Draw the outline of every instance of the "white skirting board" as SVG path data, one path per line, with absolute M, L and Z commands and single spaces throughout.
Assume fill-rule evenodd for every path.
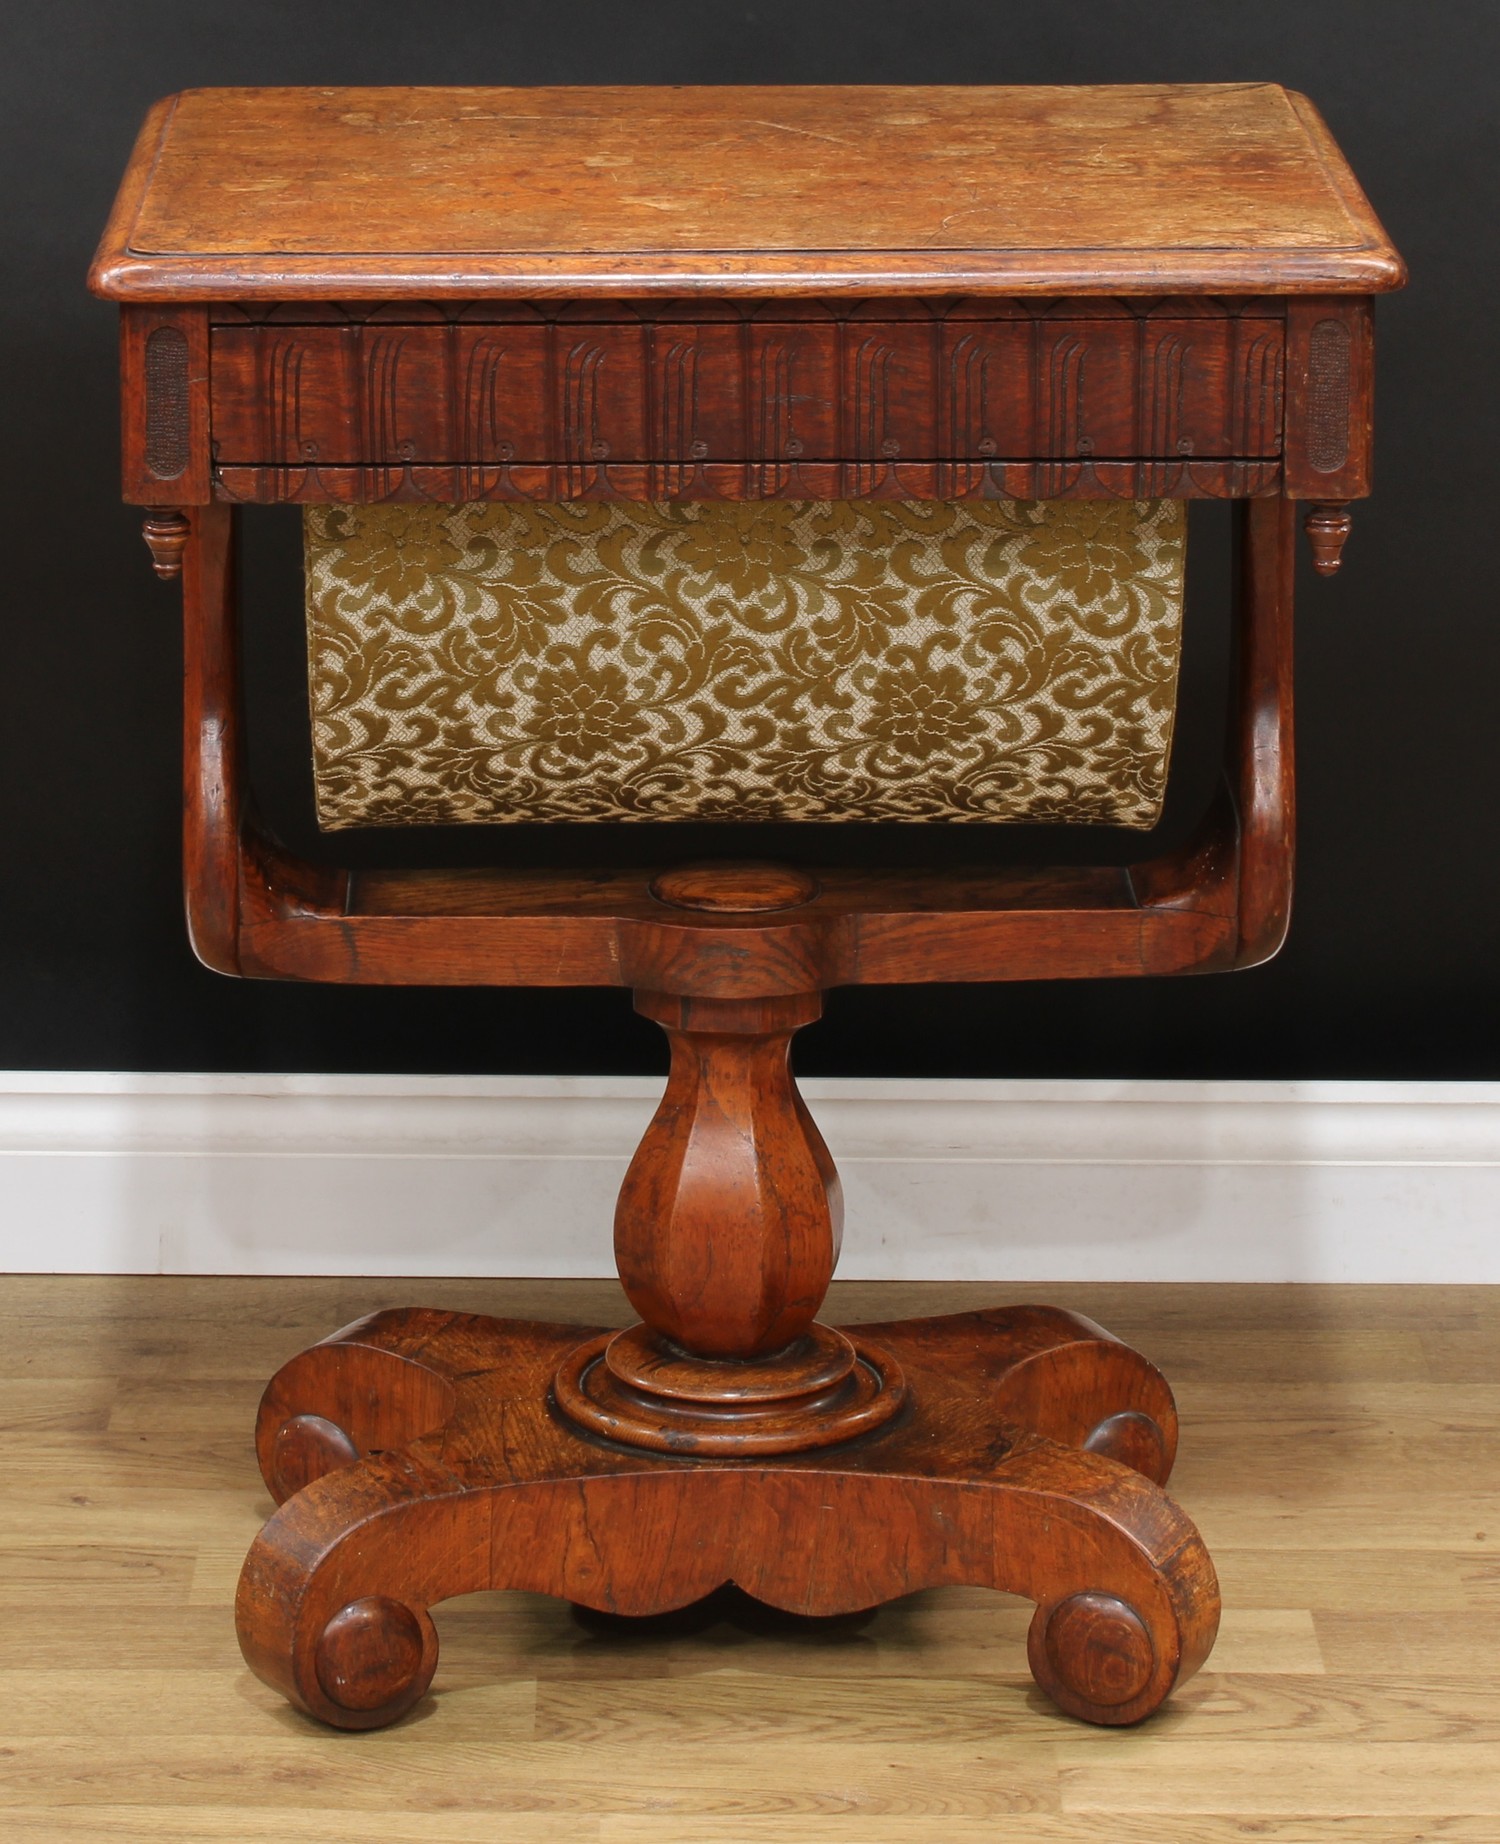
M 844 1177 L 848 1224 L 839 1274 L 848 1278 L 982 1280 L 1500 1282 L 1500 1083 L 1216 1082 L 811 1079 L 802 1084 Z M 596 1277 L 612 1272 L 610 1226 L 615 1189 L 661 1088 L 654 1078 L 423 1078 L 18 1072 L 0 1076 L 0 1272 Z

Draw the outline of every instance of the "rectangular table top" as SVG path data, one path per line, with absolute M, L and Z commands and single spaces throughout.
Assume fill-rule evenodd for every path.
M 146 120 L 90 278 L 96 293 L 124 301 L 695 295 L 1370 293 L 1400 286 L 1405 270 L 1319 115 L 1306 98 L 1271 84 L 1055 87 L 226 88 L 189 91 L 158 103 Z

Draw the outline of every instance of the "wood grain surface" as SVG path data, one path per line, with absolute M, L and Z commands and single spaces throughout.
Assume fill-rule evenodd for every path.
M 1017 1588 L 1040 1605 L 1027 1640 L 1033 1674 L 1062 1706 L 1104 1724 L 1142 1718 L 1209 1653 L 1218 1603 L 1198 1534 L 1155 1484 L 1170 1463 L 1169 1419 L 1099 1383 L 1101 1345 L 1080 1361 L 1080 1427 L 995 1424 L 974 1384 L 998 1329 L 990 1317 L 882 1325 L 840 1350 L 809 1329 L 771 1407 L 725 1405 L 725 1374 L 810 1319 L 837 1241 L 833 1172 L 783 1076 L 785 1039 L 822 986 L 858 980 L 1142 974 L 1254 964 L 1283 936 L 1291 865 L 1289 641 L 1292 499 L 1313 500 L 1320 566 L 1335 568 L 1347 501 L 1368 491 L 1371 292 L 1401 284 L 1403 271 L 1311 105 L 1271 85 L 1101 90 L 215 91 L 168 99 L 148 121 L 92 275 L 97 291 L 124 301 L 126 494 L 152 510 L 147 535 L 160 574 L 183 568 L 188 618 L 188 882 L 194 943 L 211 966 L 274 978 L 631 983 L 678 1041 L 668 1098 L 626 1185 L 621 1272 L 653 1330 L 633 1343 L 521 1323 L 514 1295 L 501 1320 L 396 1315 L 377 1354 L 346 1334 L 286 1366 L 272 1386 L 268 1477 L 286 1503 L 255 1544 L 240 1587 L 240 1637 L 259 1675 L 332 1723 L 409 1731 L 439 1656 L 430 1606 L 470 1589 L 537 1587 L 610 1613 L 570 1616 L 609 1650 L 622 1614 L 647 1615 L 715 1589 L 714 1606 L 672 1616 L 688 1633 L 788 1627 L 716 1584 L 749 1582 L 765 1602 L 841 1618 L 788 1629 L 841 1643 L 889 1617 L 847 1611 L 887 1600 L 937 1610 L 937 1583 Z M 654 866 L 602 880 L 349 879 L 295 865 L 242 821 L 230 516 L 209 494 L 277 499 L 419 495 L 464 476 L 465 496 L 546 488 L 576 498 L 626 489 L 637 491 L 787 493 L 801 468 L 836 467 L 842 492 L 1143 490 L 1286 495 L 1242 507 L 1241 670 L 1225 800 L 1186 850 L 1121 873 L 877 880 L 869 892 L 824 877 L 786 913 L 700 913 L 663 899 Z M 1201 1743 L 1172 1803 L 1160 1805 L 1131 1756 L 1074 1754 L 1071 1734 L 1037 1725 L 1002 1768 L 960 1731 L 957 1758 L 904 1765 L 918 1740 L 852 1720 L 868 1671 L 837 1706 L 838 1762 L 790 1772 L 819 1729 L 788 1724 L 775 1775 L 682 1750 L 692 1721 L 653 1736 L 629 1693 L 570 1729 L 500 1672 L 520 1757 L 475 1803 L 605 1839 L 680 1811 L 692 1835 L 836 1813 L 927 1828 L 1020 1813 L 1060 1824 L 1195 1813 L 1238 1821 L 1221 1788 L 1259 1785 L 1290 1724 L 1228 1740 L 1247 1754 L 1206 1778 Z M 621 1414 L 682 1420 L 681 1400 L 781 1444 L 774 1465 L 620 1456 Z M 804 1422 L 855 1388 L 889 1411 L 869 1460 L 814 1457 Z M 1327 1787 L 1365 1784 L 1350 1755 L 1270 1778 L 1310 1803 L 1251 1808 L 1254 1819 L 1335 1816 Z M 1261 1656 L 1285 1670 L 1323 1661 L 1313 1607 L 1274 1605 Z M 405 1764 L 425 1818 L 461 1804 L 431 1742 Z M 558 1759 L 526 1787 L 527 1760 L 573 1732 L 581 1791 L 558 1798 Z M 809 1232 L 782 1270 L 760 1259 L 789 1211 Z M 1306 1437 L 1253 1479 L 1262 1520 Z M 369 1796 L 347 1758 L 326 1818 Z M 606 1775 L 601 1737 L 623 1720 L 630 1755 Z M 117 1804 L 154 1820 L 140 1763 Z M 145 1485 L 157 1455 L 126 1446 L 120 1466 Z M 1469 1754 L 1453 1752 L 1444 1782 L 1480 1785 Z M 743 1251 L 713 1238 L 727 1196 Z M 775 1700 L 737 1685 L 752 1727 Z M 1171 1734 L 1176 1712 L 1149 1730 L 1147 1760 Z M 1332 1645 L 1359 1608 L 1328 1608 Z M 690 1326 L 664 1309 L 686 1288 Z
M 623 1325 L 629 1306 L 611 1284 L 8 1277 L 0 1305 L 0 1609 L 0 1833 L 28 1844 L 280 1844 L 288 1835 L 322 1844 L 492 1844 L 802 1844 L 815 1835 L 865 1844 L 989 1844 L 1001 1834 L 1040 1844 L 1491 1844 L 1500 1831 L 1500 1701 L 1490 1668 L 1500 1631 L 1500 1295 L 1480 1288 L 1045 1287 L 1035 1292 L 1108 1322 L 1172 1374 L 1185 1426 L 1173 1489 L 1213 1547 L 1226 1598 L 1221 1639 L 1207 1667 L 1143 1728 L 1121 1734 L 1079 1727 L 1025 1688 L 1027 1603 L 973 1589 L 919 1593 L 868 1617 L 806 1622 L 732 1597 L 637 1626 L 528 1594 L 482 1595 L 441 1606 L 436 1705 L 377 1735 L 339 1736 L 294 1713 L 239 1664 L 230 1606 L 244 1550 L 271 1508 L 247 1436 L 265 1375 L 332 1324 L 427 1292 L 435 1305 Z M 1019 1296 L 1007 1287 L 835 1284 L 829 1310 L 849 1321 L 978 1308 Z
M 585 470 L 592 463 L 654 464 L 692 476 L 694 463 L 1070 458 L 1274 457 L 1282 443 L 1284 314 L 1259 302 L 1220 304 L 1215 311 L 1122 313 L 1124 303 L 1104 298 L 1066 315 L 1025 314 L 1019 302 L 997 304 L 1010 311 L 885 319 L 869 315 L 811 320 L 542 321 L 492 324 L 409 324 L 383 319 L 342 324 L 217 326 L 212 329 L 210 407 L 216 462 L 220 467 L 507 465 Z M 1343 333 L 1344 316 L 1324 318 Z
M 1086 1318 L 1041 1306 L 905 1320 L 792 1345 L 777 1359 L 730 1364 L 699 1358 L 648 1334 L 411 1308 L 367 1316 L 290 1359 L 270 1382 L 256 1422 L 261 1473 L 281 1505 L 249 1550 L 236 1597 L 236 1622 L 246 1662 L 301 1709 L 342 1730 L 387 1727 L 425 1699 L 440 1653 L 430 1610 L 458 1595 L 511 1588 L 547 1593 L 609 1615 L 643 1617 L 682 1609 L 731 1584 L 773 1607 L 808 1617 L 863 1612 L 923 1588 L 975 1585 L 1024 1595 L 1036 1605 L 1026 1645 L 1033 1676 L 1059 1706 L 1083 1721 L 1126 1726 L 1151 1715 L 1210 1655 L 1219 1624 L 1218 1580 L 1193 1524 L 1163 1489 L 1175 1449 L 1176 1409 L 1160 1372 Z M 874 1391 L 836 1369 L 832 1386 L 807 1390 L 806 1363 L 843 1346 Z M 599 1392 L 586 1373 L 609 1369 L 619 1387 Z
M 874 288 L 950 294 L 965 287 L 1065 293 L 1080 284 L 1142 293 L 1318 290 L 1368 292 L 1400 285 L 1404 270 L 1314 107 L 1275 84 L 993 87 L 819 87 L 193 90 L 165 100 L 149 115 L 93 272 L 93 287 L 110 298 L 379 298 L 406 294 L 715 291 L 869 294 Z

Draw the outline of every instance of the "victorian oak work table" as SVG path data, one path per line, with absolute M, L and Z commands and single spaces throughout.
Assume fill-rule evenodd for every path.
M 1404 279 L 1399 261 L 1314 108 L 1276 85 L 1060 89 L 221 89 L 168 98 L 146 120 L 90 280 L 121 307 L 125 498 L 141 506 L 157 573 L 183 579 L 186 635 L 185 836 L 188 925 L 200 959 L 231 976 L 372 983 L 625 986 L 672 1040 L 667 1093 L 625 1178 L 614 1229 L 620 1276 L 642 1323 L 618 1335 L 419 1309 L 375 1314 L 291 1360 L 267 1387 L 256 1438 L 279 1507 L 245 1562 L 237 1614 L 246 1659 L 306 1712 L 347 1729 L 385 1725 L 425 1694 L 437 1660 L 432 1604 L 474 1589 L 525 1587 L 627 1615 L 671 1609 L 729 1580 L 778 1607 L 831 1614 L 944 1583 L 985 1584 L 1032 1598 L 1031 1669 L 1065 1712 L 1110 1725 L 1143 1718 L 1208 1656 L 1218 1621 L 1217 1583 L 1199 1534 L 1164 1490 L 1177 1441 L 1173 1397 L 1153 1365 L 1083 1318 L 1038 1306 L 835 1331 L 816 1319 L 839 1247 L 839 1182 L 789 1073 L 789 1041 L 836 984 L 1149 976 L 1246 968 L 1275 953 L 1287 924 L 1292 873 L 1291 600 L 1299 501 L 1319 572 L 1334 571 L 1371 463 L 1371 297 Z M 1187 846 L 1116 868 L 933 870 L 786 862 L 741 860 L 673 864 L 671 803 L 694 795 L 696 770 L 644 801 L 638 870 L 495 868 L 338 870 L 291 855 L 254 816 L 243 765 L 233 549 L 242 506 L 303 505 L 310 561 L 394 545 L 377 578 L 425 607 L 423 570 L 489 545 L 465 581 L 483 615 L 527 518 L 577 534 L 550 567 L 575 590 L 608 553 L 641 596 L 649 559 L 747 553 L 713 620 L 764 616 L 779 543 L 817 621 L 862 567 L 838 535 L 892 529 L 885 562 L 970 531 L 1007 560 L 1050 519 L 1073 519 L 1075 601 L 1134 519 L 1162 588 L 1187 499 L 1231 499 L 1239 524 L 1234 706 L 1221 791 Z M 678 657 L 669 619 L 635 631 L 636 662 Z M 541 683 L 521 656 L 486 722 Z M 744 811 L 808 817 L 775 791 Z M 346 680 L 375 644 L 355 634 L 342 660 Z M 742 742 L 771 720 L 741 697 Z M 961 661 L 928 676 L 963 695 Z M 406 772 L 388 749 L 372 787 Z

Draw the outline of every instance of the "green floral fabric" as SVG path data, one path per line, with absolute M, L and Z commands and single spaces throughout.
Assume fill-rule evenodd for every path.
M 323 828 L 473 822 L 724 819 L 1078 822 L 1149 828 L 1160 813 L 1172 733 L 1181 632 L 1185 514 L 1180 502 L 585 502 L 307 508 L 304 537 L 317 813 Z

